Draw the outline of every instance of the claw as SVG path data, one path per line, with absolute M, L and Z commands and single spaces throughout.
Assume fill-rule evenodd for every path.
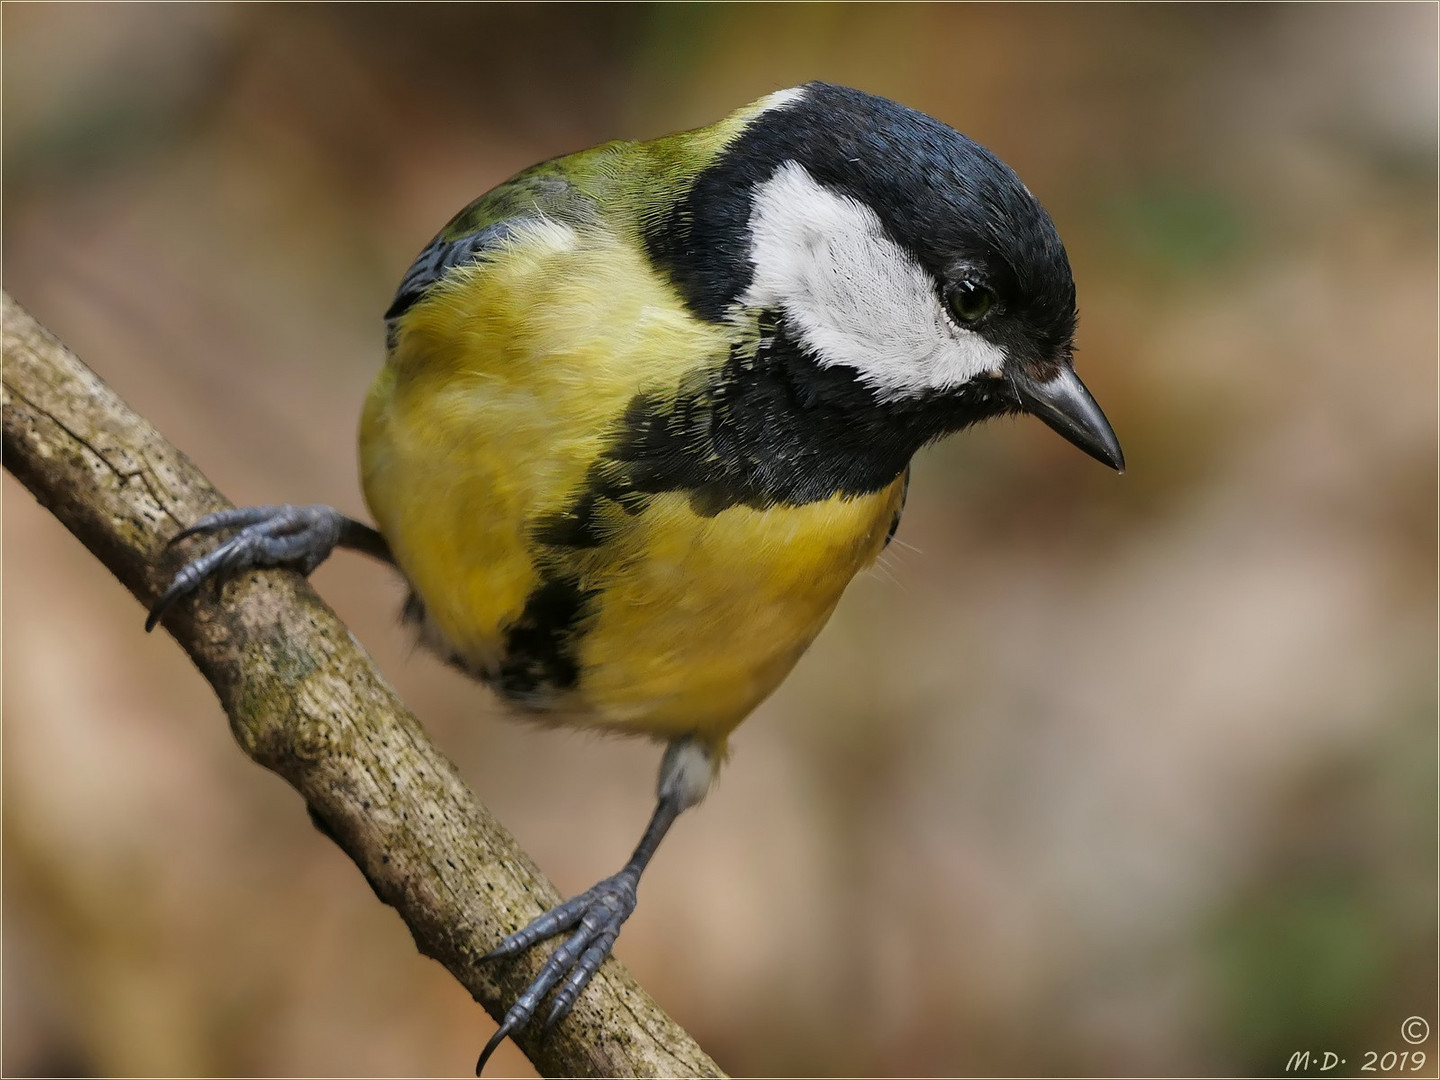
M 541 1000 L 563 976 L 565 981 L 556 994 L 543 1028 L 547 1031 L 566 1016 L 609 955 L 624 923 L 636 908 L 638 883 L 655 850 L 679 814 L 699 799 L 686 797 L 687 787 L 675 779 L 677 763 L 695 762 L 695 741 L 687 736 L 672 743 L 662 763 L 658 803 L 643 837 L 623 869 L 582 894 L 554 908 L 503 941 L 481 959 L 511 958 L 546 938 L 575 927 L 575 932 L 558 948 L 508 1012 L 482 1052 L 477 1063 L 477 1077 L 499 1043 L 528 1024 Z M 707 767 L 711 764 L 710 753 L 701 746 L 698 751 Z
M 476 1073 L 478 1077 L 498 1044 L 530 1023 L 541 1000 L 563 979 L 543 1026 L 547 1031 L 567 1015 L 611 951 L 623 924 L 635 908 L 638 871 L 628 868 L 548 912 L 518 932 L 512 934 L 482 959 L 512 958 L 538 942 L 572 928 L 574 932 L 552 955 L 508 1012 L 478 1059 Z
M 234 508 L 213 512 L 204 516 L 178 532 L 167 541 L 166 546 L 172 546 L 191 536 L 215 531 L 229 527 L 242 527 L 252 525 L 276 516 L 280 512 L 291 507 L 268 505 L 262 506 Z
M 494 949 L 482 956 L 482 960 L 510 958 L 518 955 L 540 941 L 572 928 L 579 923 L 585 912 L 590 896 L 586 892 L 552 909 L 533 921 L 521 930 L 509 935 Z
M 507 1018 L 506 1022 L 502 1023 L 483 1049 L 477 1061 L 475 1074 L 478 1078 L 483 1074 L 483 1070 L 489 1059 L 502 1042 L 522 1025 L 512 1025 Z
M 569 1013 L 583 991 L 611 951 L 618 936 L 621 920 L 616 920 L 612 926 L 607 926 L 597 939 L 581 956 L 564 984 L 556 994 L 550 1011 L 543 1025 L 548 1032 Z
M 149 611 L 144 627 L 149 633 L 173 603 L 197 590 L 206 579 L 218 573 L 265 567 L 289 567 L 308 575 L 328 556 L 340 540 L 349 520 L 328 506 L 276 505 L 226 509 L 205 516 L 172 537 L 167 546 L 191 536 L 235 527 L 241 530 L 216 548 L 184 565 Z

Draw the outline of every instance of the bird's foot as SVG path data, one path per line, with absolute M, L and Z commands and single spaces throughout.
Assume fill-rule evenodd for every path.
M 639 870 L 628 867 L 576 897 L 556 907 L 506 939 L 482 959 L 514 958 L 543 940 L 568 930 L 575 930 L 555 952 L 508 1012 L 480 1055 L 476 1068 L 477 1077 L 501 1041 L 528 1025 L 546 994 L 564 979 L 554 997 L 544 1025 L 547 1030 L 566 1016 L 611 950 L 623 924 L 635 908 Z
M 230 529 L 240 530 L 217 547 L 185 564 L 150 610 L 145 626 L 147 632 L 153 629 L 170 605 L 195 591 L 209 577 L 218 573 L 265 567 L 289 567 L 307 575 L 329 556 L 343 535 L 349 520 L 329 505 L 284 505 L 232 508 L 207 515 L 171 538 L 170 545 L 192 535 Z

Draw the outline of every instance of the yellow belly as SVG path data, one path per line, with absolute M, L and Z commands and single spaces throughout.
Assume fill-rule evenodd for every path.
M 614 565 L 598 601 L 594 625 L 580 641 L 581 691 L 596 723 L 666 735 L 695 732 L 720 740 L 777 686 L 824 626 L 850 579 L 880 552 L 900 497 L 899 483 L 873 496 L 831 499 L 797 507 L 731 507 L 710 518 L 697 517 L 682 494 L 660 495 L 639 524 L 638 557 Z
M 572 549 L 537 544 L 537 525 L 571 506 L 635 395 L 725 359 L 729 346 L 726 329 L 691 318 L 628 245 L 558 227 L 480 270 L 459 273 L 406 316 L 390 359 L 368 398 L 361 434 L 362 477 L 368 504 L 409 582 L 424 603 L 431 633 L 466 664 L 496 682 L 515 626 L 538 587 L 559 575 L 585 597 L 569 643 L 577 673 L 572 685 L 512 697 L 561 721 L 667 736 L 692 732 L 718 742 L 774 689 L 819 632 L 852 576 L 877 556 L 904 491 L 901 480 L 875 494 L 761 509 L 736 504 L 709 516 L 696 512 L 683 490 L 651 495 L 638 513 L 613 512 L 603 544 Z

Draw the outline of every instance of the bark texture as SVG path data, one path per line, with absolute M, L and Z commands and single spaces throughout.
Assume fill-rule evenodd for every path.
M 559 899 L 555 889 L 470 791 L 375 667 L 364 649 L 298 574 L 274 570 L 242 573 L 175 605 L 162 623 L 214 688 L 245 754 L 283 777 L 303 796 L 314 818 L 357 865 L 379 898 L 399 912 L 421 952 L 441 962 L 492 1016 L 499 1018 L 544 962 L 545 948 L 510 964 L 479 964 L 478 956 Z M 6 294 L 3 313 L 3 464 L 145 605 L 154 600 L 183 559 L 184 549 L 167 551 L 166 539 L 205 513 L 230 506 L 196 467 Z M 542 1074 L 553 1076 L 723 1076 L 683 1029 L 661 1011 L 617 960 L 605 964 L 570 1016 L 547 1036 L 535 1025 L 517 1041 Z

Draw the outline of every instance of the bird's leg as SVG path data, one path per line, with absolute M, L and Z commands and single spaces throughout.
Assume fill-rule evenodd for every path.
M 553 1000 L 545 1022 L 546 1030 L 563 1019 L 610 952 L 622 926 L 635 907 L 639 879 L 672 824 L 680 814 L 703 799 L 711 780 L 717 758 L 715 748 L 688 735 L 670 742 L 660 767 L 657 807 L 640 843 L 622 870 L 583 893 L 554 908 L 504 940 L 482 959 L 513 958 L 545 939 L 569 930 L 575 930 L 558 948 L 508 1012 L 480 1055 L 476 1068 L 477 1077 L 500 1042 L 529 1023 L 545 995 L 564 979 Z
M 289 567 L 308 576 L 337 546 L 354 549 L 393 564 L 395 560 L 383 536 L 373 528 L 349 518 L 328 505 L 283 505 L 232 508 L 207 515 L 171 538 L 170 545 L 192 535 L 236 528 L 235 534 L 215 548 L 185 564 L 152 607 L 145 623 L 147 633 L 155 626 L 171 604 L 196 590 L 206 578 L 218 573 L 265 567 Z

